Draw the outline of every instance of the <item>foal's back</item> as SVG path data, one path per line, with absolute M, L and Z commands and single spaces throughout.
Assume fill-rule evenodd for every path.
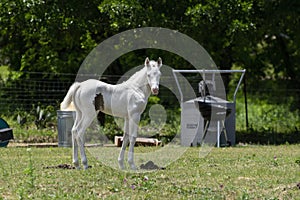
M 125 82 L 121 84 L 114 85 L 93 79 L 89 79 L 81 83 L 79 88 L 75 95 L 75 103 L 78 108 L 83 112 L 90 114 L 100 111 L 107 114 L 123 118 L 128 116 L 128 112 L 137 106 L 141 107 L 136 103 L 140 102 L 146 104 L 146 101 L 144 101 L 144 95 L 140 92 L 138 88 L 132 87 Z M 144 109 L 142 107 L 141 111 Z

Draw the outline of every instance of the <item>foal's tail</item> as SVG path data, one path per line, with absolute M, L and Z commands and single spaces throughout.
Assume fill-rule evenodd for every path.
M 61 110 L 64 110 L 68 108 L 68 107 L 71 103 L 73 98 L 73 96 L 75 92 L 78 88 L 80 85 L 81 84 L 77 82 L 75 83 L 70 87 L 68 92 L 63 101 L 61 104 Z

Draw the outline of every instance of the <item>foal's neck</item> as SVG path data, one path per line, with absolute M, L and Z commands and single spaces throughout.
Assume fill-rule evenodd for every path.
M 139 71 L 134 74 L 128 81 L 130 81 L 130 84 L 132 84 L 134 88 L 135 87 L 143 91 L 143 92 L 147 97 L 147 99 L 150 95 L 151 91 L 151 89 L 148 82 L 147 77 L 147 68 L 145 67 Z
M 147 68 L 145 67 L 139 72 L 141 73 L 139 77 L 136 80 L 136 84 L 138 88 L 142 90 L 147 97 L 148 98 L 150 96 L 151 90 L 150 86 L 148 82 L 147 75 Z

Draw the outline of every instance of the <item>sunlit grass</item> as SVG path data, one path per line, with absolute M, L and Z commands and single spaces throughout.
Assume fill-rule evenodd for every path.
M 89 164 L 93 167 L 85 171 L 81 170 L 59 169 L 53 168 L 47 169 L 46 166 L 56 166 L 64 163 L 71 164 L 71 148 L 65 148 L 11 148 L 0 148 L 0 199 L 97 199 L 101 198 L 116 199 L 297 199 L 300 194 L 300 189 L 296 187 L 300 180 L 300 145 L 285 145 L 281 146 L 252 146 L 229 148 L 213 149 L 211 153 L 203 159 L 199 158 L 199 148 L 189 148 L 179 159 L 167 166 L 165 170 L 143 173 L 134 173 L 115 170 L 100 163 L 88 152 Z M 146 147 L 138 147 L 136 152 L 145 152 Z

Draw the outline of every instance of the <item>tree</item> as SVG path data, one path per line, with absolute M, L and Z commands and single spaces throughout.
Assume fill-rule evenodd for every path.
M 0 4 L 0 63 L 9 65 L 12 70 L 31 71 L 68 72 L 76 73 L 82 61 L 95 46 L 107 38 L 128 29 L 153 26 L 174 29 L 186 34 L 199 42 L 209 53 L 221 69 L 230 69 L 234 66 L 245 68 L 253 79 L 262 78 L 286 79 L 299 80 L 300 62 L 299 48 L 300 40 L 299 27 L 300 15 L 300 6 L 298 0 L 230 0 L 226 1 L 218 0 L 187 1 L 171 0 L 158 1 L 138 0 L 91 0 L 83 1 L 73 0 L 67 1 L 55 0 L 51 1 L 33 0 L 18 0 L 14 1 L 2 0 Z M 111 67 L 108 73 L 117 74 L 124 74 L 130 67 L 141 64 L 146 54 L 155 57 L 159 54 L 174 68 L 181 67 L 184 60 L 179 57 L 168 52 L 147 49 L 133 52 L 117 60 Z M 191 67 L 188 63 L 184 63 L 185 67 Z
M 274 0 L 272 1 L 264 1 L 261 3 L 261 7 L 264 11 L 261 16 L 257 20 L 261 27 L 257 32 L 259 38 L 257 42 L 259 49 L 256 50 L 256 59 L 261 60 L 265 63 L 264 69 L 271 68 L 272 74 L 265 74 L 266 76 L 270 76 L 275 79 L 290 79 L 295 81 L 295 83 L 299 83 L 300 65 L 299 63 L 300 59 L 299 49 L 300 39 L 299 32 L 300 34 L 300 5 L 299 1 L 291 0 Z
M 52 1 L 30 0 L 19 0 L 15 1 L 3 0 L 0 4 L 0 10 L 1 16 L 0 20 L 1 34 L 0 38 L 1 64 L 8 64 L 12 70 L 21 71 L 71 72 L 76 73 L 80 64 L 87 54 L 96 44 L 95 39 L 99 39 L 101 28 L 98 26 L 100 17 L 96 6 L 93 1 L 64 1 L 56 0 Z
M 196 3 L 187 9 L 186 15 L 190 17 L 192 26 L 188 27 L 193 29 L 188 31 L 193 34 L 197 39 L 211 54 L 215 61 L 221 69 L 231 69 L 233 63 L 237 61 L 243 51 L 244 47 L 248 42 L 248 37 L 250 33 L 256 30 L 256 27 L 253 18 L 254 13 L 252 0 L 230 0 L 228 1 L 216 0 L 208 1 L 201 1 L 201 3 Z

